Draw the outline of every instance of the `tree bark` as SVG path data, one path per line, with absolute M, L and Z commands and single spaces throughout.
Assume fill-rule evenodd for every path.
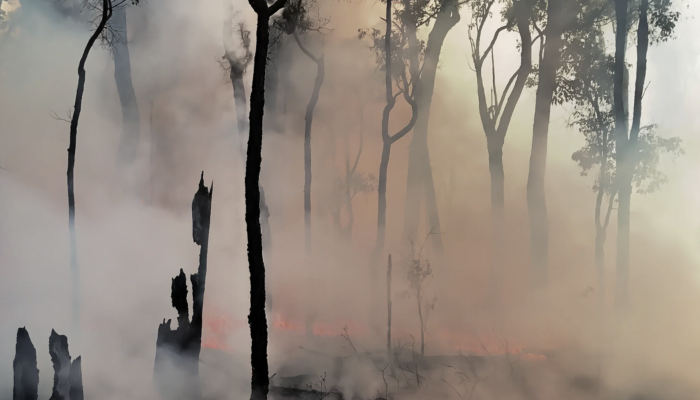
M 305 173 L 304 190 L 304 210 L 305 232 L 305 250 L 308 258 L 311 250 L 311 184 L 312 180 L 311 159 L 311 131 L 313 120 L 313 113 L 318 101 L 321 87 L 325 77 L 325 64 L 323 55 L 316 57 L 308 51 L 302 43 L 296 31 L 293 35 L 296 42 L 299 47 L 317 66 L 317 73 L 312 94 L 306 109 L 305 118 L 304 151 L 304 169 Z
M 265 400 L 269 391 L 269 372 L 267 356 L 267 344 L 268 340 L 267 323 L 265 312 L 265 266 L 263 257 L 262 234 L 260 222 L 260 176 L 262 156 L 263 122 L 265 102 L 265 75 L 269 42 L 269 18 L 286 4 L 286 0 L 278 0 L 269 7 L 264 0 L 248 0 L 257 15 L 256 45 L 252 91 L 250 101 L 250 127 L 246 161 L 245 191 L 246 205 L 246 227 L 248 243 L 248 256 L 251 292 L 251 305 L 248 319 L 251 333 L 251 365 L 252 369 L 251 386 L 251 400 Z
M 122 135 L 118 152 L 118 165 L 121 170 L 127 189 L 133 184 L 133 165 L 136 158 L 140 135 L 140 114 L 131 75 L 130 57 L 127 39 L 126 5 L 122 4 L 114 9 L 114 14 L 112 19 L 111 26 L 116 36 L 114 46 L 114 64 L 115 70 L 114 74 L 122 110 Z
M 90 51 L 94 44 L 105 28 L 107 21 L 111 18 L 113 10 L 111 0 L 102 0 L 102 15 L 97 27 L 89 39 L 79 62 L 78 71 L 78 82 L 73 115 L 70 122 L 70 139 L 68 151 L 67 185 L 68 193 L 69 217 L 69 225 L 71 256 L 72 286 L 73 284 L 72 297 L 73 321 L 75 333 L 78 336 L 80 329 L 80 287 L 79 271 L 77 257 L 77 243 L 75 227 L 75 205 L 74 182 L 74 172 L 78 125 L 79 119 L 82 109 L 82 101 L 84 90 L 86 77 L 85 64 Z
M 386 195 L 388 168 L 392 143 L 399 140 L 412 130 L 417 121 L 419 113 L 418 106 L 415 97 L 421 90 L 422 85 L 419 71 L 417 47 L 417 40 L 415 36 L 415 29 L 410 30 L 409 50 L 410 54 L 409 61 L 409 70 L 413 88 L 412 93 L 406 93 L 409 89 L 408 80 L 403 73 L 402 78 L 404 82 L 404 99 L 412 106 L 412 117 L 408 124 L 393 136 L 389 132 L 389 124 L 390 114 L 396 104 L 396 98 L 393 94 L 391 42 L 392 15 L 391 0 L 387 0 L 385 17 L 386 29 L 384 48 L 385 60 L 385 81 L 386 103 L 382 117 L 382 135 L 383 147 L 380 164 L 378 183 L 378 206 L 377 233 L 373 255 L 375 261 L 379 260 L 384 250 L 386 234 L 386 210 L 387 206 Z
M 53 329 L 49 339 L 49 352 L 53 366 L 54 372 L 54 382 L 51 396 L 49 400 L 70 400 L 70 381 L 69 381 L 71 366 L 71 359 L 68 348 L 67 336 L 57 334 Z
M 39 372 L 37 365 L 37 356 L 35 347 L 32 343 L 26 328 L 19 328 L 17 332 L 16 348 L 16 352 L 13 364 L 14 377 L 13 400 L 37 400 L 38 396 Z
M 158 330 L 154 376 L 164 397 L 172 397 L 197 398 L 201 397 L 198 380 L 203 320 L 203 302 L 206 284 L 209 232 L 211 216 L 211 204 L 213 193 L 213 182 L 209 189 L 204 184 L 202 171 L 199 184 L 192 203 L 192 232 L 193 240 L 200 248 L 198 271 L 190 276 L 193 301 L 191 322 L 188 315 L 187 290 L 187 280 L 183 270 L 172 280 L 171 291 L 172 306 L 178 311 L 178 328 L 173 331 L 170 327 L 170 320 L 161 324 Z M 178 379 L 172 379 L 171 373 L 178 374 Z
M 550 0 L 548 4 L 546 35 L 543 60 L 540 67 L 533 127 L 533 136 L 527 188 L 527 196 L 530 232 L 531 285 L 533 289 L 542 289 L 548 286 L 548 250 L 549 238 L 547 209 L 545 197 L 545 178 L 549 124 L 553 95 L 556 88 L 556 74 L 561 61 L 560 56 L 562 41 L 563 0 Z
M 439 257 L 443 256 L 442 238 L 440 234 L 440 224 L 432 173 L 427 139 L 430 110 L 441 49 L 447 34 L 460 20 L 458 6 L 454 1 L 450 1 L 438 15 L 429 35 L 421 75 L 421 90 L 417 92 L 416 101 L 418 109 L 418 115 L 409 152 L 409 157 L 406 201 L 404 219 L 404 230 L 406 238 L 415 238 L 417 231 L 421 199 L 425 199 L 428 218 L 429 230 L 439 234 L 432 235 L 432 244 Z
M 620 34 L 620 26 L 627 27 L 627 1 L 616 0 L 617 34 L 616 40 L 615 79 L 616 135 L 616 160 L 618 184 L 618 225 L 616 271 L 616 307 L 619 312 L 624 312 L 629 304 L 629 260 L 630 238 L 630 214 L 632 187 L 635 166 L 637 162 L 637 145 L 640 127 L 642 108 L 642 100 L 647 69 L 647 57 L 649 42 L 648 11 L 648 0 L 641 0 L 637 36 L 637 61 L 632 124 L 628 138 L 626 122 L 619 121 L 621 115 L 625 114 L 624 106 L 618 109 L 618 105 L 623 103 L 618 97 L 626 96 L 624 81 L 618 91 L 620 63 L 624 68 L 625 56 L 625 51 L 618 48 L 626 44 L 626 34 Z

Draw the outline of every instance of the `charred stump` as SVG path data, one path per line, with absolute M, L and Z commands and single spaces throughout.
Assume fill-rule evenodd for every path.
M 49 400 L 83 400 L 83 392 L 81 366 L 81 359 L 79 356 L 72 364 L 68 346 L 68 341 L 66 336 L 57 334 L 53 329 L 49 339 L 49 352 L 52 361 L 54 372 L 54 383 L 51 396 Z
M 178 325 L 176 329 L 171 329 L 171 320 L 163 321 L 158 328 L 154 374 L 154 378 L 162 396 L 169 398 L 198 398 L 200 394 L 198 381 L 199 369 L 199 357 L 201 348 L 203 303 L 206 279 L 208 245 L 213 184 L 211 188 L 204 186 L 202 171 L 198 189 L 192 203 L 192 227 L 193 241 L 201 247 L 200 251 L 198 272 L 190 276 L 193 301 L 193 314 L 190 321 L 187 298 L 188 291 L 186 275 L 181 268 L 179 275 L 172 279 L 171 290 L 171 301 L 178 314 Z
M 38 396 L 39 372 L 37 365 L 37 357 L 36 350 L 32 342 L 25 327 L 17 329 L 16 354 L 13 363 L 14 377 L 13 400 L 37 400 Z

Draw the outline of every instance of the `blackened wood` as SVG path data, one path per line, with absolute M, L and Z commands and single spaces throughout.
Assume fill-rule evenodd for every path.
M 69 380 L 70 388 L 69 390 L 70 400 L 84 400 L 83 386 L 82 379 L 81 357 L 79 355 L 72 363 L 70 369 Z
M 57 334 L 53 329 L 49 339 L 49 352 L 53 366 L 54 372 L 54 383 L 51 396 L 49 400 L 70 400 L 70 384 L 69 380 L 71 365 L 67 336 Z
M 14 377 L 13 400 L 37 400 L 38 394 L 39 372 L 37 368 L 37 360 L 36 349 L 32 343 L 27 330 L 23 327 L 18 329 L 17 336 L 15 358 L 13 362 Z
M 189 276 L 192 286 L 193 308 L 192 320 L 189 316 L 187 297 L 188 292 L 186 275 L 181 268 L 179 275 L 172 279 L 171 290 L 172 307 L 178 311 L 178 327 L 174 331 L 171 327 L 171 320 L 164 321 L 159 326 L 158 330 L 154 371 L 154 378 L 162 395 L 171 398 L 195 398 L 200 396 L 198 379 L 203 317 L 203 303 L 206 281 L 208 244 L 213 187 L 207 188 L 204 184 L 202 173 L 197 191 L 192 201 L 192 229 L 193 241 L 200 246 L 199 264 L 198 272 Z

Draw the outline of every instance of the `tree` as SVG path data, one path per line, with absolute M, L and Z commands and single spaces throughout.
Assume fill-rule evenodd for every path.
M 251 333 L 251 365 L 252 369 L 251 386 L 251 400 L 266 400 L 269 389 L 269 372 L 267 356 L 267 321 L 265 313 L 265 266 L 263 257 L 262 234 L 260 220 L 260 210 L 261 192 L 259 187 L 262 155 L 263 122 L 265 99 L 265 74 L 269 41 L 270 17 L 283 8 L 287 0 L 277 0 L 270 6 L 263 0 L 249 0 L 249 3 L 257 15 L 256 46 L 254 61 L 253 82 L 250 101 L 250 113 L 249 136 L 246 161 L 245 192 L 246 206 L 246 224 L 251 293 L 251 305 L 248 319 Z
M 537 86 L 533 131 L 533 135 L 527 187 L 527 195 L 530 235 L 530 281 L 533 289 L 546 288 L 548 284 L 548 261 L 549 233 L 545 192 L 545 178 L 549 124 L 552 105 L 561 104 L 561 99 L 555 96 L 561 77 L 562 68 L 567 68 L 567 61 L 561 56 L 567 45 L 578 40 L 580 35 L 595 27 L 605 20 L 608 9 L 608 2 L 604 0 L 551 0 L 545 5 L 541 1 L 537 3 L 537 19 L 546 19 L 546 27 L 542 30 L 535 22 L 535 27 L 540 38 L 539 66 L 534 69 L 536 76 L 529 80 L 528 85 Z
M 312 180 L 311 161 L 311 130 L 313 122 L 313 114 L 319 98 L 320 90 L 325 78 L 325 62 L 323 54 L 318 57 L 311 53 L 301 40 L 299 34 L 314 30 L 318 31 L 325 25 L 325 21 L 315 22 L 308 17 L 309 8 L 311 4 L 306 0 L 294 0 L 288 4 L 283 13 L 283 29 L 287 34 L 292 36 L 299 48 L 310 60 L 316 64 L 317 72 L 312 93 L 305 114 L 304 149 L 304 212 L 305 234 L 305 252 L 308 258 L 311 251 L 311 186 Z
M 383 146 L 379 170 L 378 189 L 378 205 L 377 232 L 373 257 L 375 261 L 379 259 L 383 252 L 386 234 L 386 188 L 391 146 L 413 129 L 418 117 L 417 101 L 415 101 L 416 89 L 420 84 L 418 59 L 421 45 L 416 38 L 415 31 L 409 33 L 411 26 L 406 24 L 406 19 L 401 17 L 403 13 L 400 9 L 394 11 L 391 0 L 387 0 L 385 20 L 386 24 L 385 35 L 381 36 L 378 30 L 374 29 L 370 31 L 360 30 L 359 35 L 360 40 L 369 34 L 372 41 L 372 48 L 375 52 L 379 68 L 385 70 L 385 80 L 386 102 L 382 116 L 382 138 Z M 392 136 L 389 132 L 389 126 L 390 114 L 396 104 L 396 98 L 402 94 L 404 99 L 411 107 L 412 113 L 410 121 L 401 129 Z M 393 12 L 397 14 L 399 22 L 393 24 L 392 19 Z M 394 95 L 393 90 L 394 81 L 397 85 L 399 91 Z M 407 63 L 410 75 L 410 82 L 406 72 Z
M 72 294 L 73 321 L 76 332 L 79 332 L 80 322 L 80 292 L 79 288 L 80 282 L 77 255 L 77 243 L 75 225 L 75 205 L 74 182 L 74 170 L 79 119 L 82 111 L 82 102 L 86 77 L 85 64 L 90 51 L 98 38 L 104 33 L 107 24 L 113 13 L 114 6 L 111 0 L 102 0 L 101 7 L 97 6 L 100 13 L 99 21 L 88 41 L 79 62 L 78 71 L 78 83 L 77 87 L 73 113 L 70 119 L 70 135 L 68 153 L 67 184 L 68 194 L 69 218 L 70 247 L 71 251 L 71 265 L 73 289 Z
M 122 135 L 118 150 L 117 163 L 123 175 L 124 183 L 127 188 L 134 183 L 129 181 L 133 179 L 131 170 L 136 158 L 140 135 L 140 114 L 134 88 L 132 81 L 129 49 L 127 39 L 127 29 L 126 4 L 114 8 L 114 15 L 110 24 L 114 39 L 112 45 L 115 71 L 114 75 L 122 110 Z
M 630 4 L 629 0 L 615 0 L 615 19 L 616 23 L 613 103 L 615 127 L 614 132 L 616 151 L 615 157 L 616 165 L 616 181 L 618 197 L 618 225 L 616 271 L 616 308 L 622 312 L 628 305 L 630 227 L 630 208 L 632 187 L 643 146 L 641 139 L 643 132 L 641 127 L 642 105 L 647 68 L 647 54 L 650 43 L 662 42 L 671 38 L 680 14 L 672 10 L 673 0 L 639 0 L 638 8 L 635 0 Z M 632 123 L 628 130 L 625 100 L 628 94 L 625 83 L 626 57 L 630 8 L 637 9 L 638 16 L 637 29 L 637 56 Z
M 421 43 L 424 53 L 422 65 L 418 68 L 421 85 L 414 95 L 418 112 L 409 153 L 406 202 L 404 218 L 405 223 L 404 232 L 408 238 L 416 237 L 421 199 L 425 199 L 429 230 L 440 233 L 440 223 L 427 139 L 430 110 L 441 49 L 447 34 L 460 20 L 459 7 L 463 4 L 456 0 L 415 1 L 405 0 L 404 12 L 401 18 L 408 27 L 407 34 L 415 36 L 418 28 L 428 24 L 435 19 L 426 44 Z M 440 258 L 443 253 L 443 248 L 441 234 L 432 235 L 433 247 Z M 417 58 L 418 54 L 410 55 Z
M 564 53 L 565 67 L 562 73 L 556 96 L 559 100 L 575 105 L 568 122 L 569 127 L 576 127 L 584 135 L 585 141 L 584 147 L 573 154 L 572 158 L 579 166 L 584 177 L 597 167 L 598 173 L 592 189 L 596 192 L 595 213 L 595 262 L 598 279 L 598 288 L 599 298 L 602 302 L 606 289 L 604 269 L 604 247 L 607 235 L 607 230 L 617 193 L 616 176 L 616 148 L 614 138 L 613 81 L 614 57 L 606 53 L 605 39 L 602 27 L 594 27 L 566 45 Z M 676 138 L 667 139 L 659 136 L 655 125 L 648 125 L 640 128 L 638 162 L 635 166 L 634 183 L 638 193 L 642 194 L 654 192 L 667 181 L 667 176 L 658 170 L 659 155 L 669 153 L 675 157 L 683 153 L 680 139 Z M 603 210 L 603 202 L 607 195 L 606 205 Z
M 506 22 L 496 30 L 485 51 L 481 51 L 482 45 L 483 30 L 487 21 L 491 16 L 495 0 L 472 1 L 472 20 L 469 27 L 469 37 L 476 76 L 480 118 L 487 140 L 487 146 L 491 184 L 491 201 L 493 232 L 491 276 L 489 290 L 489 297 L 492 304 L 496 303 L 500 290 L 500 284 L 503 266 L 505 224 L 504 215 L 504 187 L 503 148 L 505 138 L 513 113 L 523 91 L 532 67 L 532 43 L 530 29 L 530 4 L 525 0 L 515 0 L 510 7 L 505 8 L 501 19 Z M 510 78 L 500 97 L 497 90 L 494 48 L 501 32 L 512 30 L 516 28 L 520 36 L 520 66 Z M 491 60 L 492 85 L 488 103 L 485 88 L 483 67 L 490 54 Z
M 223 69 L 228 70 L 232 86 L 237 118 L 238 138 L 240 155 L 245 161 L 248 136 L 248 121 L 245 89 L 243 81 L 243 77 L 249 65 L 253 59 L 253 55 L 250 49 L 250 31 L 246 29 L 245 24 L 241 21 L 234 32 L 234 19 L 233 4 L 229 1 L 226 5 L 226 17 L 224 21 L 223 36 L 225 53 L 223 57 L 228 63 L 228 67 L 222 65 Z M 269 211 L 265 199 L 262 183 L 259 189 L 261 193 L 261 223 L 263 235 L 263 248 L 270 252 L 272 242 L 269 221 Z M 240 41 L 240 46 L 236 46 L 235 41 L 236 35 Z

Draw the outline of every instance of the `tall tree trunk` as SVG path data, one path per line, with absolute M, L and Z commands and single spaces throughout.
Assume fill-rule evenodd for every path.
M 649 42 L 648 11 L 648 0 L 641 0 L 637 36 L 637 58 L 632 125 L 627 138 L 626 124 L 618 126 L 618 114 L 622 114 L 617 108 L 619 101 L 616 97 L 626 95 L 626 93 L 618 93 L 617 87 L 615 88 L 617 156 L 618 180 L 619 190 L 618 207 L 618 225 L 616 271 L 616 307 L 619 312 L 623 312 L 627 309 L 629 302 L 629 259 L 630 237 L 630 210 L 633 178 L 635 166 L 638 160 L 637 151 L 637 146 L 640 129 L 642 109 L 642 100 L 647 69 L 647 57 Z M 616 0 L 616 11 L 619 33 L 621 25 L 626 27 L 627 21 L 627 1 Z M 618 43 L 623 40 L 626 45 L 626 35 L 617 34 L 616 40 L 616 56 L 615 85 L 618 85 L 618 63 L 624 64 L 625 53 L 617 48 L 624 43 Z M 620 92 L 624 91 L 624 85 Z M 620 110 L 624 113 L 624 107 Z
M 408 124 L 393 136 L 389 132 L 390 114 L 396 104 L 396 98 L 393 94 L 391 42 L 392 12 L 392 0 L 387 0 L 385 17 L 386 29 L 384 48 L 385 60 L 385 81 L 386 103 L 382 116 L 382 136 L 383 146 L 380 164 L 378 182 L 378 206 L 377 233 L 373 255 L 373 260 L 378 262 L 384 250 L 386 234 L 386 210 L 387 206 L 386 195 L 388 168 L 392 144 L 403 137 L 414 128 L 419 116 L 419 110 L 415 97 L 421 92 L 422 88 L 418 58 L 418 43 L 414 26 L 409 29 L 409 70 L 412 87 L 412 96 L 407 93 L 408 87 L 408 81 L 404 73 L 402 77 L 405 86 L 404 99 L 412 106 L 412 117 Z
M 312 174 L 311 143 L 311 131 L 313 120 L 313 114 L 318 101 L 321 87 L 325 77 L 325 67 L 324 56 L 316 57 L 304 46 L 296 32 L 293 32 L 293 36 L 297 44 L 304 54 L 316 64 L 317 68 L 317 73 L 312 94 L 306 109 L 305 118 L 304 147 L 304 220 L 305 246 L 305 255 L 308 273 L 310 268 L 312 243 L 311 236 L 311 192 Z M 313 315 L 311 308 L 313 302 L 310 299 L 307 301 L 306 334 L 309 338 L 313 333 Z
M 287 0 L 278 0 L 269 7 L 264 0 L 249 0 L 250 3 L 257 15 L 256 46 L 252 89 L 250 103 L 250 127 L 246 161 L 245 191 L 246 205 L 246 227 L 248 243 L 248 257 L 250 274 L 251 298 L 250 314 L 248 318 L 251 334 L 251 365 L 252 369 L 251 386 L 251 400 L 266 400 L 269 389 L 269 372 L 267 356 L 267 344 L 268 340 L 267 323 L 265 312 L 265 266 L 263 256 L 262 233 L 260 221 L 260 207 L 261 195 L 259 187 L 262 156 L 263 122 L 265 103 L 265 75 L 269 42 L 269 18 L 284 6 Z
M 71 255 L 72 289 L 72 301 L 74 332 L 77 337 L 80 331 L 80 286 L 79 271 L 77 257 L 77 243 L 75 225 L 75 205 L 74 182 L 74 172 L 78 125 L 79 119 L 82 109 L 82 101 L 85 85 L 86 76 L 85 65 L 89 53 L 95 42 L 102 33 L 108 21 L 112 16 L 112 4 L 111 0 L 102 0 L 102 15 L 99 23 L 87 43 L 79 62 L 78 71 L 78 82 L 73 115 L 70 122 L 70 139 L 68 151 L 67 184 L 69 212 L 69 226 Z
M 317 66 L 317 73 L 312 94 L 306 109 L 305 118 L 304 149 L 304 170 L 305 174 L 304 189 L 304 210 L 305 232 L 305 250 L 308 258 L 311 250 L 311 183 L 312 179 L 311 160 L 311 132 L 314 110 L 318 102 L 320 90 L 325 77 L 325 65 L 323 55 L 317 58 L 310 53 L 303 45 L 297 33 L 293 33 L 294 38 L 299 47 Z
M 130 188 L 133 184 L 134 174 L 133 168 L 137 153 L 140 135 L 140 114 L 132 81 L 129 50 L 127 40 L 126 5 L 122 4 L 114 10 L 111 26 L 116 36 L 116 40 L 114 44 L 114 64 L 115 70 L 114 74 L 122 110 L 122 135 L 118 152 L 118 162 L 126 187 Z
M 409 152 L 406 201 L 404 217 L 404 232 L 407 237 L 414 238 L 417 233 L 419 213 L 422 198 L 426 200 L 426 206 L 428 217 L 429 230 L 439 234 L 432 235 L 433 247 L 441 258 L 443 248 L 438 211 L 430 161 L 427 138 L 430 110 L 441 49 L 447 34 L 460 20 L 459 10 L 456 2 L 450 1 L 438 15 L 429 35 L 421 75 L 421 90 L 417 92 L 416 101 L 418 109 L 418 115 Z
M 550 0 L 548 4 L 546 34 L 543 60 L 540 68 L 534 117 L 532 146 L 527 187 L 527 196 L 530 232 L 531 284 L 533 288 L 546 288 L 548 284 L 548 252 L 549 236 L 547 210 L 545 198 L 545 178 L 548 135 L 553 94 L 556 88 L 556 74 L 561 61 L 560 56 L 562 41 L 563 0 Z

